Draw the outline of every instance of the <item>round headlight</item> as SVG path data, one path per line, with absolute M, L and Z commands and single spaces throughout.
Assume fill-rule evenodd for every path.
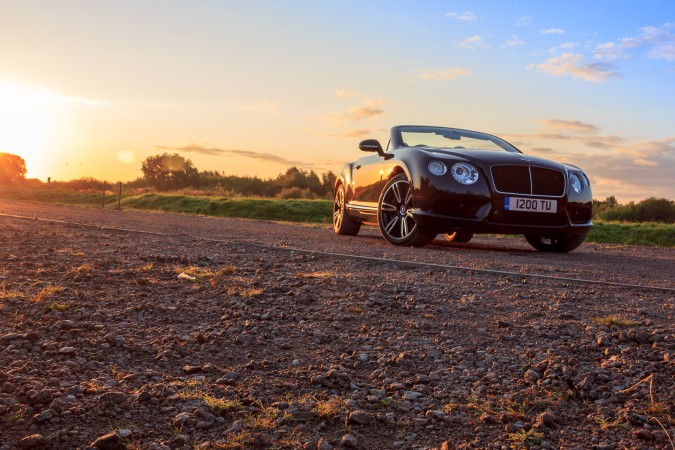
M 428 168 L 429 172 L 433 174 L 438 176 L 443 175 L 447 172 L 447 168 L 445 164 L 439 161 L 432 161 L 428 164 Z
M 580 177 L 576 174 L 571 172 L 570 177 L 570 185 L 573 191 L 577 193 L 581 193 L 582 192 L 584 187 L 583 182 Z
M 465 185 L 469 185 L 475 183 L 478 179 L 479 175 L 477 169 L 471 165 L 463 162 L 459 162 L 454 164 L 451 169 L 452 177 L 458 182 Z

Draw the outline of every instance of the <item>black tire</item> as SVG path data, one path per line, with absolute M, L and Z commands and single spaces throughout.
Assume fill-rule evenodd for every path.
M 346 213 L 345 191 L 344 187 L 341 183 L 336 189 L 334 198 L 333 217 L 333 227 L 336 234 L 353 236 L 358 234 L 361 226 L 361 222 L 353 218 Z
M 445 233 L 444 236 L 445 240 L 449 242 L 462 243 L 466 243 L 470 241 L 473 237 L 474 233 L 462 231 L 457 231 L 452 233 Z
M 423 247 L 433 241 L 437 233 L 425 229 L 418 225 L 408 211 L 412 202 L 412 188 L 405 174 L 399 174 L 389 180 L 382 191 L 378 203 L 378 223 L 382 236 L 389 242 L 395 245 Z
M 545 252 L 567 253 L 575 249 L 581 245 L 585 239 L 586 234 L 574 235 L 566 236 L 548 237 L 540 235 L 526 234 L 525 237 L 527 241 L 531 246 L 540 251 Z

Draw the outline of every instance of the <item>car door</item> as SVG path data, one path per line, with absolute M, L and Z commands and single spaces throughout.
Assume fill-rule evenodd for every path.
M 383 185 L 382 181 L 383 177 L 381 169 L 382 159 L 379 155 L 373 155 L 358 159 L 355 163 L 352 170 L 353 190 L 353 195 L 351 205 L 368 209 L 377 209 L 377 204 Z

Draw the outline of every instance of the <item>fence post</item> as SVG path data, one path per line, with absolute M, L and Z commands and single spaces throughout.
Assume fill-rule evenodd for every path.
M 121 208 L 121 202 L 122 186 L 122 182 L 119 182 L 118 187 L 118 200 L 117 209 L 120 210 Z
M 107 182 L 103 181 L 103 189 L 102 204 L 102 208 L 105 208 L 105 199 L 106 183 Z
M 48 196 L 47 194 L 48 200 L 48 202 L 51 202 L 51 177 L 48 177 L 47 184 Z

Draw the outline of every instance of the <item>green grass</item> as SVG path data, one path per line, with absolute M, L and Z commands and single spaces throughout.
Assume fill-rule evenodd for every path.
M 189 196 L 177 194 L 165 194 L 150 193 L 142 195 L 123 197 L 121 203 L 122 209 L 131 209 L 214 216 L 265 220 L 331 224 L 332 204 L 331 200 L 299 200 L 248 198 L 232 198 L 213 196 Z M 650 246 L 675 247 L 675 224 L 649 223 L 628 223 L 597 221 L 586 238 L 587 242 Z M 44 189 L 13 186 L 0 186 L 0 199 L 42 203 L 63 204 L 100 207 L 102 193 L 84 193 L 72 191 L 48 191 Z M 114 209 L 117 205 L 117 195 L 106 195 L 106 207 Z
M 167 212 L 197 214 L 222 217 L 231 217 L 280 221 L 316 223 L 330 223 L 332 211 L 332 202 L 327 200 L 298 200 L 231 198 L 217 197 L 196 197 L 173 194 L 146 194 L 122 199 L 122 208 L 149 210 L 158 210 Z
M 600 222 L 596 221 L 588 235 L 586 241 L 600 243 L 637 245 L 650 246 L 675 247 L 675 224 L 649 223 L 634 223 Z

